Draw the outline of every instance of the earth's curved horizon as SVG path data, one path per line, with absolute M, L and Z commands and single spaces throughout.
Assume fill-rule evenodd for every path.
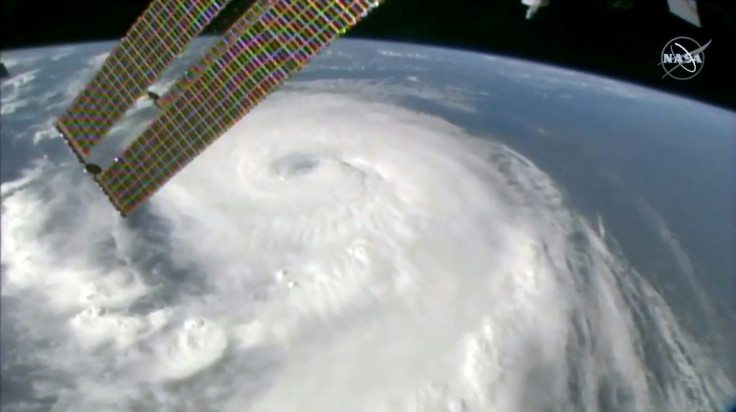
M 128 219 L 121 219 L 58 136 L 51 123 L 86 83 L 115 43 L 103 42 L 0 53 L 12 77 L 2 80 L 1 148 L 2 152 L 2 285 L 0 350 L 3 410 L 302 411 L 667 411 L 724 410 L 736 393 L 736 328 L 733 199 L 735 113 L 611 79 L 509 58 L 407 44 L 342 39 L 335 43 L 234 127 Z M 154 117 L 157 109 L 143 98 L 94 154 L 103 165 Z M 213 38 L 199 38 L 156 87 L 165 88 Z

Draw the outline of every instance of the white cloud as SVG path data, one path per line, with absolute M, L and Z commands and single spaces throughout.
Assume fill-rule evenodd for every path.
M 666 314 L 669 308 L 650 287 L 611 253 L 593 226 L 568 209 L 555 183 L 527 159 L 502 145 L 472 136 L 444 120 L 373 99 L 355 99 L 355 89 L 380 97 L 384 91 L 366 92 L 370 85 L 331 84 L 321 93 L 313 82 L 300 91 L 273 94 L 151 199 L 149 221 L 142 226 L 121 220 L 77 167 L 43 164 L 2 187 L 2 299 L 19 299 L 12 318 L 36 368 L 45 372 L 35 379 L 42 394 L 58 396 L 57 407 L 83 411 L 121 409 L 318 411 L 539 410 L 573 404 L 595 411 L 598 393 L 606 386 L 626 394 L 621 410 L 691 409 L 733 387 L 714 369 L 707 368 L 672 317 L 646 318 L 663 341 L 662 353 L 688 353 L 666 361 L 669 373 L 660 384 L 672 391 L 663 395 L 649 376 L 639 348 L 641 337 L 633 318 L 648 310 Z M 698 388 L 703 398 L 680 399 L 687 386 Z M 569 380 L 580 385 L 577 395 L 568 391 Z
M 389 57 L 395 57 L 404 59 L 406 58 L 410 59 L 427 60 L 431 58 L 423 54 L 417 53 L 413 53 L 400 52 L 389 50 L 379 50 L 378 53 L 379 55 Z
M 416 97 L 448 108 L 465 112 L 473 112 L 477 110 L 475 102 L 480 96 L 486 96 L 486 92 L 476 90 L 470 91 L 451 86 L 441 86 L 420 82 L 416 78 L 409 84 L 370 80 L 320 80 L 304 81 L 284 84 L 284 90 L 328 90 L 335 93 L 345 93 L 374 101 L 383 102 L 392 101 L 396 103 L 401 99 L 409 97 Z
M 679 326 L 662 298 L 608 248 L 597 229 L 569 208 L 556 184 L 529 160 L 503 145 L 473 136 L 447 121 L 401 108 L 395 102 L 409 95 L 472 113 L 479 92 L 431 85 L 411 76 L 409 86 L 370 81 L 319 81 L 291 83 L 260 105 L 160 191 L 138 217 L 123 222 L 77 165 L 37 163 L 16 181 L 2 183 L 2 297 L 14 305 L 8 321 L 18 332 L 20 358 L 3 358 L 3 364 L 32 366 L 38 395 L 55 397 L 57 410 L 292 411 L 530 411 L 568 407 L 596 411 L 599 394 L 607 390 L 622 394 L 618 410 L 693 410 L 734 389 L 732 384 L 707 362 Z M 667 372 L 658 382 L 648 375 L 648 357 L 640 353 L 644 333 L 662 344 L 653 350 Z M 72 83 L 60 83 L 71 99 L 105 59 L 106 53 L 91 58 Z M 550 80 L 534 75 L 516 78 L 552 88 L 575 81 L 571 76 Z M 382 51 L 383 56 L 427 58 L 423 55 Z M 49 137 L 54 130 L 40 129 L 33 142 Z M 686 400 L 679 395 L 693 388 L 698 396 Z

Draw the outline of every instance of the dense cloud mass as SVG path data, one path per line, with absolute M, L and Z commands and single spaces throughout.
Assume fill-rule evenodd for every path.
M 624 260 L 599 228 L 567 206 L 562 190 L 529 160 L 488 136 L 474 136 L 447 121 L 387 103 L 362 100 L 345 93 L 279 92 L 253 111 L 151 199 L 150 205 L 129 220 L 120 219 L 74 162 L 58 165 L 41 161 L 19 180 L 2 184 L 2 273 L 4 330 L 13 332 L 13 347 L 4 352 L 3 363 L 16 373 L 33 369 L 34 396 L 58 410 L 267 411 L 529 411 L 583 409 L 589 411 L 711 411 L 733 387 L 677 323 L 664 299 Z

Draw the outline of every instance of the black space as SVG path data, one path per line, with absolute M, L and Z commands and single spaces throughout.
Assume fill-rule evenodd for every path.
M 525 58 L 597 73 L 645 85 L 736 110 L 736 62 L 732 57 L 736 51 L 736 3 L 732 0 L 698 0 L 698 6 L 703 28 L 698 28 L 669 13 L 666 0 L 551 0 L 550 5 L 541 9 L 531 21 L 524 18 L 526 8 L 517 0 L 388 0 L 348 33 L 348 37 L 372 38 L 453 47 Z M 0 24 L 2 32 L 2 49 L 6 49 L 121 38 L 149 2 L 144 0 L 59 0 L 55 1 L 3 0 Z M 706 63 L 701 73 L 693 79 L 682 81 L 662 77 L 663 71 L 657 64 L 666 41 L 678 36 L 692 37 L 701 44 L 713 40 L 706 52 Z M 222 31 L 232 19 L 250 4 L 251 0 L 236 0 L 207 32 Z M 613 2 L 629 7 L 612 7 Z

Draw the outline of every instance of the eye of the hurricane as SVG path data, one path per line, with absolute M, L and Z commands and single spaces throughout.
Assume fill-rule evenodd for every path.
M 312 155 L 306 154 L 290 154 L 274 161 L 271 166 L 273 171 L 279 178 L 284 179 L 301 176 L 310 173 L 320 166 L 320 160 Z

